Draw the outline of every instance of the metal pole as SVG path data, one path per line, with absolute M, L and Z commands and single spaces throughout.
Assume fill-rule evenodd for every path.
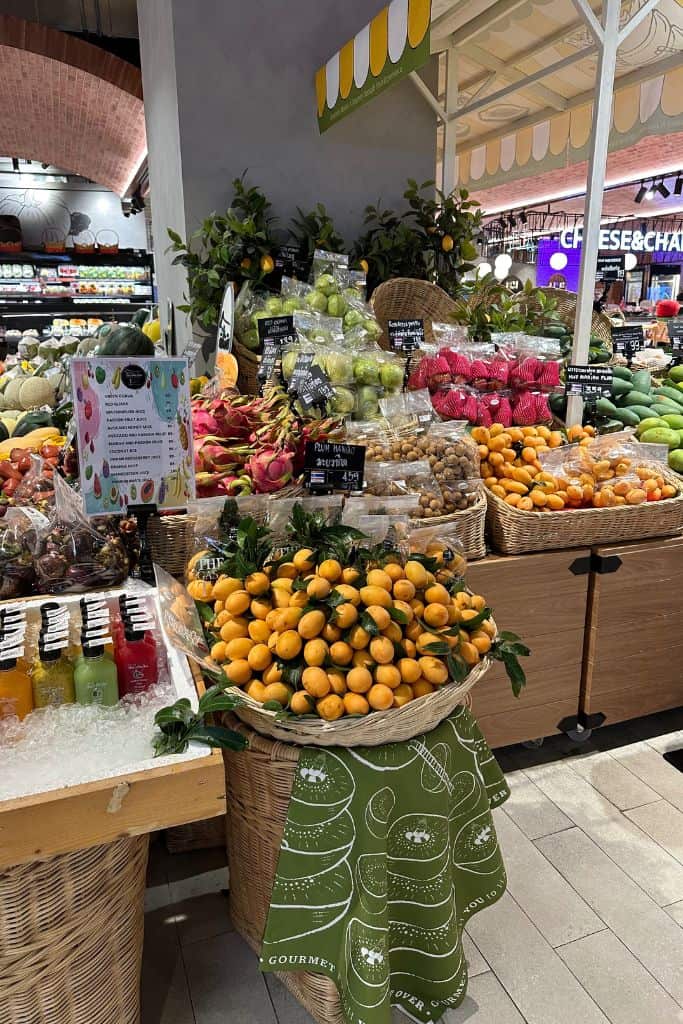
M 445 125 L 442 170 L 442 189 L 445 195 L 449 195 L 454 189 L 456 185 L 455 169 L 456 147 L 456 133 L 458 109 L 458 55 L 455 47 L 450 45 L 447 54 L 446 102 L 445 107 L 447 118 Z
M 596 268 L 599 246 L 599 236 L 609 137 L 612 115 L 613 91 L 619 35 L 619 19 L 621 0 L 604 0 L 602 16 L 602 35 L 593 107 L 591 143 L 585 204 L 581 263 L 571 364 L 587 364 L 592 321 Z M 583 399 L 577 396 L 568 398 L 567 425 L 582 423 Z

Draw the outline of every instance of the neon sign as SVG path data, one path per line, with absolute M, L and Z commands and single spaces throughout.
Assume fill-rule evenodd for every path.
M 645 252 L 683 252 L 683 231 L 663 232 L 631 230 L 614 230 L 604 229 L 599 231 L 599 250 L 604 251 Z M 577 228 L 562 230 L 560 237 L 560 246 L 564 249 L 576 249 L 580 247 L 582 242 L 582 228 Z

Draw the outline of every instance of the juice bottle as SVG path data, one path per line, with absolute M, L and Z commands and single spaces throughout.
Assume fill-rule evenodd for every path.
M 0 718 L 16 715 L 21 720 L 32 711 L 34 706 L 31 680 L 27 673 L 19 666 L 17 657 L 13 656 L 15 652 L 10 652 L 7 657 L 4 653 L 0 662 Z
M 39 657 L 34 666 L 32 674 L 34 704 L 36 708 L 50 706 L 56 706 L 67 703 L 73 703 L 75 697 L 72 665 L 63 653 L 63 648 L 47 649 L 39 644 Z
M 109 638 L 88 639 L 86 635 L 83 639 L 82 655 L 77 661 L 74 672 L 74 682 L 76 701 L 80 704 L 96 704 L 110 706 L 117 705 L 119 698 L 117 668 L 112 658 L 106 651 L 105 646 L 100 640 Z
M 119 689 L 121 696 L 144 692 L 157 682 L 158 674 L 156 646 L 152 647 L 148 641 L 144 630 L 136 628 L 129 624 L 125 628 L 123 644 L 117 645 L 116 652 L 116 660 L 119 676 Z

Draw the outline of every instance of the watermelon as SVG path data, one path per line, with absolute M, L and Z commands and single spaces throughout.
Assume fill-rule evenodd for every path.
M 138 326 L 124 325 L 116 328 L 108 334 L 99 349 L 99 356 L 110 357 L 135 356 L 153 356 L 155 352 L 155 347 L 152 341 L 142 332 Z

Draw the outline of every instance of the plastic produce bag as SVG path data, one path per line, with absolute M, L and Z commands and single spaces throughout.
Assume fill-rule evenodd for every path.
M 75 593 L 87 590 L 116 586 L 122 583 L 128 575 L 129 563 L 125 548 L 119 536 L 115 518 L 106 517 L 90 520 L 84 515 L 80 499 L 58 474 L 54 476 L 55 507 L 45 528 L 39 536 L 39 552 L 35 565 L 38 588 L 46 593 Z
M 464 577 L 466 572 L 467 564 L 464 547 L 460 539 L 460 526 L 456 521 L 433 525 L 409 525 L 405 540 L 410 553 L 420 555 L 434 560 L 431 568 L 435 573 L 437 581 L 447 586 Z
M 421 435 L 429 429 L 434 420 L 434 411 L 428 390 L 409 391 L 387 395 L 380 400 L 380 409 L 383 415 L 390 423 L 393 431 L 398 435 L 407 434 Z
M 48 524 L 45 517 L 31 509 L 9 508 L 0 522 L 0 601 L 28 595 L 34 592 L 36 579 L 34 563 L 40 530 Z
M 419 510 L 418 495 L 413 493 L 402 496 L 388 497 L 376 496 L 366 493 L 361 496 L 352 495 L 345 500 L 342 517 L 342 522 L 347 525 L 356 526 L 356 521 L 360 516 L 377 515 L 392 516 L 408 518 L 416 516 Z

